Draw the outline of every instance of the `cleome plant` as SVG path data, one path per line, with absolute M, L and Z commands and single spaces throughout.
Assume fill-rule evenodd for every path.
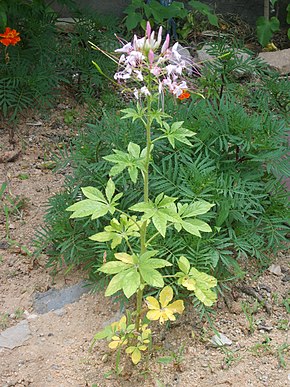
M 81 188 L 83 198 L 66 209 L 72 213 L 70 217 L 74 219 L 90 216 L 92 221 L 97 222 L 102 216 L 109 221 L 102 231 L 90 236 L 91 241 L 108 242 L 108 247 L 114 251 L 113 259 L 108 260 L 105 252 L 102 266 L 97 270 L 111 277 L 104 295 L 112 296 L 119 292 L 123 292 L 127 299 L 135 297 L 135 310 L 123 316 L 119 321 L 107 326 L 95 335 L 94 340 L 105 339 L 109 340 L 109 348 L 116 350 L 119 358 L 122 351 L 128 354 L 134 364 L 139 363 L 144 352 L 151 346 L 152 334 L 149 325 L 150 321 L 157 321 L 161 324 L 167 321 L 176 321 L 176 315 L 182 314 L 185 308 L 183 299 L 174 300 L 174 294 L 178 286 L 190 292 L 204 305 L 212 306 L 218 298 L 214 289 L 217 285 L 216 278 L 194 268 L 186 257 L 186 252 L 177 259 L 177 265 L 173 266 L 168 260 L 158 257 L 159 252 L 154 243 L 158 237 L 166 238 L 168 233 L 184 231 L 194 236 L 201 237 L 202 232 L 209 233 L 212 229 L 206 222 L 197 218 L 209 211 L 214 205 L 202 200 L 188 202 L 184 199 L 166 195 L 162 192 L 153 198 L 150 192 L 150 175 L 155 143 L 161 141 L 167 141 L 174 151 L 177 141 L 190 148 L 194 132 L 183 126 L 183 121 L 174 122 L 171 116 L 164 112 L 164 98 L 170 95 L 182 101 L 190 97 L 192 91 L 183 76 L 189 65 L 192 71 L 193 64 L 183 59 L 177 50 L 177 43 L 169 48 L 170 38 L 168 34 L 162 46 L 162 26 L 156 37 L 148 21 L 145 36 L 141 38 L 134 37 L 133 42 L 125 44 L 115 52 L 122 54 L 119 58 L 107 53 L 119 66 L 118 72 L 114 74 L 114 82 L 123 88 L 124 92 L 131 94 L 136 102 L 132 107 L 122 110 L 123 118 L 141 123 L 140 139 L 146 138 L 146 146 L 142 149 L 138 143 L 128 142 L 127 152 L 115 149 L 113 154 L 108 155 L 103 158 L 113 165 L 108 173 L 109 178 L 104 189 L 89 186 Z M 121 210 L 120 201 L 124 193 L 117 191 L 114 179 L 122 173 L 127 173 L 134 184 L 141 178 L 143 182 L 142 201 L 138 200 L 125 211 Z M 146 297 L 146 291 L 156 287 L 160 292 L 157 298 L 150 295 Z M 95 63 L 96 68 L 102 73 L 100 67 Z M 180 268 L 177 272 L 174 267 Z

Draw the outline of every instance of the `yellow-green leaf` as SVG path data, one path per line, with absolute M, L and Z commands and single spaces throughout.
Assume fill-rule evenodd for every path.
M 177 300 L 175 301 L 169 305 L 168 305 L 167 309 L 169 309 L 174 313 L 182 314 L 184 310 L 184 304 L 183 300 Z
M 146 302 L 149 309 L 156 310 L 156 309 L 158 310 L 160 309 L 160 305 L 157 299 L 151 296 L 149 296 L 146 298 Z
M 115 253 L 115 258 L 125 263 L 131 264 L 133 265 L 134 263 L 133 256 L 130 255 L 126 253 Z
M 178 265 L 180 269 L 183 273 L 188 274 L 190 269 L 190 264 L 187 258 L 183 256 L 181 256 L 178 261 Z
M 173 297 L 173 291 L 171 287 L 169 286 L 165 286 L 160 293 L 159 298 L 161 306 L 161 308 L 163 308 L 167 306 L 172 299 Z
M 135 365 L 139 363 L 141 359 L 141 354 L 140 350 L 136 347 L 131 356 L 131 358 L 134 365 L 135 363 Z

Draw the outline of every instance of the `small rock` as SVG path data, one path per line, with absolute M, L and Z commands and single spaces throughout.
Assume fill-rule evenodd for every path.
M 9 243 L 7 241 L 3 240 L 1 241 L 0 242 L 0 249 L 7 250 L 9 247 Z
M 282 274 L 281 268 L 280 265 L 272 264 L 268 269 L 270 272 L 278 276 L 281 276 Z
M 290 273 L 286 274 L 285 274 L 282 279 L 282 282 L 289 282 L 290 280 Z
M 30 338 L 31 334 L 27 320 L 23 320 L 16 325 L 7 329 L 0 334 L 0 348 L 6 348 L 13 349 L 20 346 L 26 341 Z
M 282 74 L 286 74 L 290 73 L 290 48 L 282 50 L 273 52 L 261 52 L 258 57 L 263 60 L 271 67 L 277 70 L 278 71 Z
M 264 324 L 259 324 L 257 327 L 257 329 L 261 331 L 261 332 L 264 331 L 270 332 L 273 328 L 274 327 L 263 325 Z
M 44 293 L 37 292 L 34 296 L 33 306 L 36 312 L 40 314 L 43 314 L 48 312 L 54 310 L 54 312 L 63 308 L 66 304 L 70 304 L 78 301 L 83 294 L 89 292 L 90 288 L 87 286 L 85 281 L 81 281 L 81 282 L 72 286 L 63 288 L 59 290 L 55 289 L 51 289 Z
M 232 345 L 232 341 L 226 336 L 222 333 L 220 333 L 218 334 L 213 336 L 210 341 L 211 344 L 216 347 L 223 346 L 228 346 Z

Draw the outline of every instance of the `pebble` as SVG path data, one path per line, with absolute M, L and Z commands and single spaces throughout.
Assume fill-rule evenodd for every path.
M 225 335 L 221 333 L 218 334 L 213 336 L 210 341 L 211 344 L 217 347 L 222 346 L 228 346 L 232 345 L 232 341 Z

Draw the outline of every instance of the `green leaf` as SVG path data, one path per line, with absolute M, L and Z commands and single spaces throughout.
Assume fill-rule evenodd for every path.
M 231 206 L 231 205 L 230 201 L 226 200 L 228 201 L 224 201 L 220 202 L 220 208 L 218 212 L 218 215 L 216 219 L 216 226 L 218 227 L 222 226 L 222 225 L 225 221 L 228 218 Z
M 89 199 L 85 199 L 70 206 L 65 210 L 68 211 L 73 211 L 73 214 L 69 217 L 72 218 L 80 218 L 94 214 L 95 214 L 96 211 L 100 213 L 100 217 L 101 216 L 105 215 L 108 211 L 105 205 L 94 200 Z
M 190 219 L 192 218 L 184 220 L 184 221 L 181 222 L 183 228 L 188 232 L 199 237 L 201 237 L 200 231 L 205 232 L 211 232 L 212 230 L 210 226 L 206 223 L 205 222 L 198 219 Z
M 89 186 L 87 187 L 82 187 L 81 189 L 84 195 L 85 196 L 90 199 L 103 202 L 106 203 L 106 200 L 104 196 L 101 191 L 94 187 Z
M 112 239 L 113 238 L 115 233 L 114 232 L 110 232 L 104 231 L 95 234 L 89 237 L 90 240 L 93 240 L 99 242 L 106 242 Z
M 109 206 L 105 204 L 95 202 L 95 210 L 92 215 L 91 218 L 93 220 L 101 217 L 107 214 L 110 210 L 110 206 Z
M 135 267 L 133 268 L 128 270 L 126 274 L 124 275 L 123 279 L 123 283 L 122 288 L 125 295 L 128 299 L 136 292 L 140 285 L 140 275 L 137 271 Z
M 111 202 L 111 200 L 115 192 L 115 185 L 113 181 L 111 180 L 113 179 L 109 179 L 106 186 L 105 193 L 106 191 L 106 196 L 108 200 L 108 202 Z
M 163 287 L 164 285 L 164 283 L 162 275 L 156 270 L 151 267 L 150 268 L 150 263 L 146 265 L 140 265 L 139 269 L 142 277 L 147 284 L 153 287 Z
M 139 22 L 141 22 L 142 18 L 142 16 L 139 12 L 129 13 L 128 15 L 125 22 L 126 27 L 128 31 L 131 31 L 136 28 Z
M 193 278 L 198 282 L 199 286 L 202 284 L 203 286 L 207 288 L 211 288 L 217 286 L 217 279 L 214 277 L 203 272 L 198 271 L 197 269 L 192 267 L 189 273 L 189 275 Z
M 130 207 L 129 209 L 133 211 L 140 212 L 148 212 L 146 211 L 150 210 L 154 209 L 152 202 L 147 203 L 143 202 L 140 202 Z
M 181 256 L 178 261 L 178 264 L 179 268 L 183 273 L 188 274 L 190 269 L 190 264 L 187 258 L 183 256 Z
M 158 359 L 157 360 L 158 363 L 164 364 L 168 364 L 174 361 L 175 360 L 173 356 L 165 356 L 167 357 L 162 357 Z M 163 386 L 163 384 L 160 385 Z
M 290 24 L 290 2 L 287 6 L 286 11 L 287 11 L 287 15 L 286 20 L 287 24 Z M 289 35 L 289 31 L 288 29 L 288 33 Z
M 187 139 L 187 137 L 191 137 L 197 134 L 187 129 L 182 126 L 184 122 L 180 121 L 181 122 L 174 122 L 170 128 L 168 124 L 164 123 L 165 131 L 164 130 L 165 135 L 173 148 L 175 148 L 175 140 L 186 144 L 190 146 L 192 146 L 191 142 Z
M 274 33 L 279 31 L 280 27 L 280 23 L 279 21 L 276 17 L 272 17 L 269 21 L 263 16 L 262 16 L 257 19 L 256 23 L 257 31 L 257 35 L 259 43 L 264 47 L 269 43 Z
M 149 262 L 151 267 L 155 269 L 166 267 L 172 266 L 173 265 L 169 262 L 163 259 L 153 258 L 151 258 Z
M 98 332 L 94 335 L 94 341 L 103 339 L 109 337 L 113 334 L 112 329 L 110 325 L 107 325 L 102 331 Z
M 203 304 L 207 306 L 211 306 L 216 302 L 217 298 L 217 296 L 215 292 L 210 289 L 206 288 L 205 288 L 202 286 L 198 287 L 197 287 L 194 293 L 195 293 L 195 295 Z
M 98 270 L 104 273 L 109 274 L 116 274 L 123 271 L 128 269 L 129 267 L 130 269 L 130 265 L 123 262 L 117 261 L 111 261 L 102 265 Z
M 167 221 L 168 219 L 166 215 L 160 211 L 159 211 L 152 217 L 152 221 L 155 227 L 160 234 L 164 237 L 165 237 L 166 233 L 166 229 Z
M 138 176 L 138 169 L 134 166 L 130 167 L 129 166 L 128 171 L 129 175 L 131 179 L 134 184 L 137 182 Z
M 137 257 L 134 255 L 132 256 L 126 253 L 115 253 L 114 255 L 116 259 L 117 259 L 125 263 L 127 263 L 131 265 L 135 264 L 134 263 L 134 257 Z
M 210 24 L 214 26 L 219 27 L 219 24 L 217 15 L 210 13 L 206 13 L 206 15 Z
M 122 271 L 114 276 L 110 281 L 105 293 L 105 296 L 110 296 L 114 294 L 118 291 L 122 289 L 123 284 L 123 280 L 125 273 Z
M 186 204 L 182 206 L 180 206 L 180 210 L 179 212 L 182 218 L 195 217 L 195 216 L 207 213 L 214 205 L 205 201 L 197 201 L 193 203 L 188 205 Z
M 140 154 L 140 147 L 139 145 L 132 142 L 129 142 L 128 146 L 127 150 L 128 149 L 129 154 L 131 154 L 135 159 L 139 158 Z

